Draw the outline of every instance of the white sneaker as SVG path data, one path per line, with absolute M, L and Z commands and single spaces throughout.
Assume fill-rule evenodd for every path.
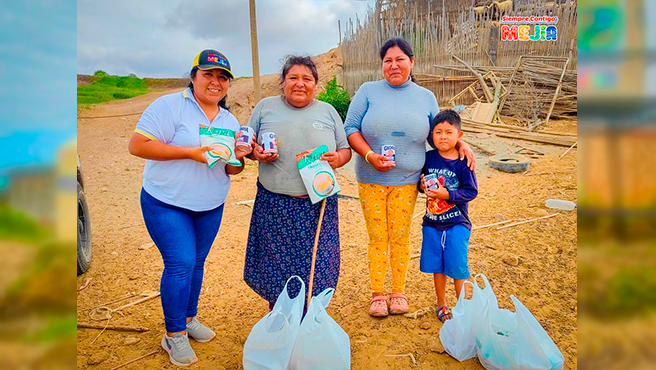
M 171 363 L 178 366 L 187 366 L 196 363 L 198 359 L 190 345 L 189 340 L 187 335 L 183 335 L 179 333 L 174 335 L 173 337 L 170 337 L 165 333 L 161 343 L 163 347 L 169 355 Z
M 208 342 L 213 339 L 216 335 L 211 329 L 201 323 L 194 316 L 191 321 L 186 325 L 186 329 L 189 336 L 193 339 L 198 342 Z

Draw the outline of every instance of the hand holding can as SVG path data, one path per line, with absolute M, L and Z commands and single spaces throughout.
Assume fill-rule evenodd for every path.
M 381 149 L 381 155 L 382 155 L 386 157 L 388 161 L 395 162 L 395 146 L 393 145 L 383 145 Z
M 254 134 L 254 129 L 249 126 L 242 126 L 236 134 L 237 135 L 236 140 L 236 146 L 242 146 L 249 147 L 251 146 L 251 142 Z
M 278 153 L 276 134 L 272 132 L 265 132 L 260 135 L 260 145 L 262 145 L 263 149 L 263 153 Z
M 424 176 L 424 179 L 425 189 L 437 189 L 438 187 L 438 182 L 437 175 L 433 173 Z

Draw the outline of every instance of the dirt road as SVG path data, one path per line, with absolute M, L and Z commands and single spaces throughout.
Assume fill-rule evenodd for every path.
M 78 293 L 78 322 L 91 322 L 85 309 L 123 296 L 127 293 L 158 289 L 163 264 L 156 248 L 137 248 L 151 242 L 140 215 L 139 198 L 144 160 L 128 155 L 127 144 L 141 112 L 152 101 L 166 91 L 96 106 L 80 113 L 83 118 L 133 114 L 126 116 L 78 120 L 78 148 L 85 175 L 85 184 L 91 216 L 94 256 L 90 270 L 78 279 L 78 287 L 91 278 L 90 285 Z M 576 211 L 535 222 L 499 230 L 494 227 L 475 230 L 472 234 L 469 259 L 472 273 L 486 273 L 503 307 L 513 309 L 509 296 L 513 294 L 530 309 L 564 354 L 566 369 L 576 369 L 577 339 Z M 338 287 L 328 312 L 351 337 L 352 369 L 482 369 L 476 358 L 460 364 L 444 352 L 437 335 L 441 326 L 434 313 L 414 319 L 398 316 L 378 320 L 368 316 L 369 287 L 366 257 L 367 236 L 359 201 L 340 198 L 340 229 L 342 244 L 342 266 Z M 243 344 L 253 325 L 268 312 L 267 304 L 246 286 L 242 279 L 246 241 L 252 208 L 236 202 L 255 199 L 257 168 L 249 161 L 246 170 L 233 178 L 220 231 L 207 260 L 204 284 L 199 305 L 199 317 L 217 332 L 217 338 L 209 343 L 191 343 L 200 360 L 194 369 L 237 369 L 241 367 Z M 527 174 L 508 174 L 489 169 L 484 156 L 479 157 L 479 197 L 471 203 L 470 214 L 475 225 L 485 225 L 505 219 L 528 219 L 556 212 L 544 207 L 544 200 L 552 197 L 576 201 L 576 149 L 559 159 L 565 148 L 520 143 L 543 152 L 544 156 L 534 160 Z M 78 329 L 78 369 L 108 369 L 159 348 L 164 329 L 160 301 L 155 299 L 128 309 L 111 319 L 110 325 L 146 326 L 150 331 L 142 333 L 106 331 L 92 344 L 100 330 Z M 408 274 L 407 293 L 412 311 L 432 306 L 434 299 L 432 277 L 419 271 L 419 258 L 411 260 Z M 174 369 L 162 351 L 125 368 Z M 348 168 L 338 174 L 343 195 L 358 197 L 355 177 Z M 412 221 L 411 254 L 419 253 L 421 245 L 421 216 Z M 520 142 L 491 138 L 486 140 L 500 152 L 517 150 Z M 416 366 L 410 357 L 386 357 L 386 355 L 413 354 Z M 424 198 L 420 198 L 415 212 L 421 213 Z M 453 292 L 449 291 L 451 307 L 455 304 Z

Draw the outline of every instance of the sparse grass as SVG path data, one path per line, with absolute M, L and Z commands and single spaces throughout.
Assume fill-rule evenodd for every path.
M 144 80 L 134 76 L 123 77 L 98 74 L 103 71 L 97 71 L 94 75 L 102 77 L 100 79 L 86 86 L 78 86 L 77 91 L 78 97 L 77 101 L 79 105 L 97 104 L 115 100 L 131 98 L 149 92 L 148 86 Z

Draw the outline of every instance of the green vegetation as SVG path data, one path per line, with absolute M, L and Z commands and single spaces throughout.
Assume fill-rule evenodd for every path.
M 579 314 L 584 314 L 594 317 L 610 319 L 625 319 L 629 316 L 639 316 L 656 313 L 656 297 L 653 293 L 656 289 L 656 250 L 651 242 L 635 242 L 625 241 L 619 242 L 603 241 L 594 243 L 584 242 L 579 238 L 577 273 L 578 279 L 577 289 Z
M 348 109 L 351 99 L 347 92 L 340 87 L 336 83 L 336 77 L 334 77 L 326 84 L 326 90 L 318 95 L 318 100 L 326 102 L 333 106 L 343 120 L 345 120 Z
M 10 239 L 26 241 L 36 241 L 41 239 L 47 235 L 46 231 L 28 216 L 4 206 L 0 206 L 0 240 L 6 239 Z
M 59 316 L 55 315 L 45 318 L 48 320 L 38 329 L 34 331 L 24 333 L 19 337 L 20 341 L 41 343 L 54 341 L 69 337 L 74 337 L 77 330 L 76 326 L 77 322 L 77 318 L 73 315 L 60 314 Z
M 101 78 L 87 86 L 77 86 L 78 104 L 95 104 L 122 99 L 126 99 L 147 93 L 149 90 L 145 81 L 133 75 L 124 77 L 118 76 L 112 76 L 101 70 L 97 70 L 93 75 Z

